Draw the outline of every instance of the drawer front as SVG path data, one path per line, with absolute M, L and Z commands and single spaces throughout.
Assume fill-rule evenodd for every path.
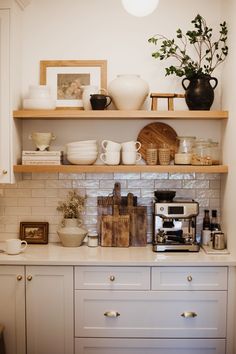
M 221 291 L 217 292 L 209 291 L 174 291 L 170 292 L 166 291 L 97 291 L 77 290 L 75 293 L 75 337 L 146 337 L 155 338 L 160 337 L 165 338 L 169 337 L 176 338 L 224 338 L 226 334 L 226 298 L 227 292 Z
M 150 289 L 150 267 L 95 267 L 83 266 L 81 267 L 75 267 L 75 289 L 98 289 L 131 290 L 146 290 Z
M 146 354 L 207 354 L 205 353 L 214 354 L 225 354 L 225 340 L 221 339 L 199 339 L 195 340 L 189 339 L 143 339 L 118 339 L 80 338 L 76 338 L 75 343 L 75 354 Z
M 227 290 L 227 267 L 152 267 L 152 273 L 151 280 L 152 284 L 151 286 L 153 290 Z

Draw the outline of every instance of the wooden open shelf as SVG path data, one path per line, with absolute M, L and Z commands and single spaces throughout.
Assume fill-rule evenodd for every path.
M 127 119 L 192 119 L 203 120 L 228 119 L 228 111 L 188 111 L 190 110 L 182 111 L 146 111 L 142 110 L 132 111 L 112 110 L 98 111 L 88 111 L 76 109 L 56 109 L 54 110 L 17 110 L 13 112 L 13 117 L 19 119 L 86 119 L 120 119 L 118 120 Z
M 19 173 L 142 173 L 146 173 L 150 172 L 159 173 L 228 173 L 228 167 L 225 165 L 204 166 L 180 165 L 170 165 L 166 166 L 156 165 L 155 166 L 149 165 L 117 165 L 115 166 L 101 165 L 46 165 L 48 166 L 43 165 L 14 165 L 14 172 Z

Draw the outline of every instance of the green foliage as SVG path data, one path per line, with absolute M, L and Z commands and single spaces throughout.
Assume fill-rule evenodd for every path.
M 165 69 L 166 71 L 166 76 L 174 74 L 180 77 L 185 76 L 188 78 L 201 75 L 211 75 L 218 65 L 224 62 L 228 54 L 227 37 L 228 31 L 227 26 L 225 21 L 220 24 L 220 28 L 217 40 L 213 41 L 212 34 L 213 30 L 207 26 L 206 21 L 199 13 L 191 22 L 194 28 L 187 31 L 184 35 L 181 29 L 177 29 L 176 34 L 176 39 L 169 39 L 162 35 L 158 34 L 148 39 L 148 42 L 159 47 L 152 54 L 153 58 L 161 60 L 172 58 L 176 59 L 178 62 L 177 66 L 172 65 Z M 192 58 L 188 52 L 190 45 L 194 49 Z

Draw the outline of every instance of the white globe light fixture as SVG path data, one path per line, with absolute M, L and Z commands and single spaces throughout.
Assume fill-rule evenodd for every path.
M 122 0 L 122 4 L 125 10 L 130 14 L 138 17 L 142 17 L 146 16 L 150 14 L 157 8 L 159 1 L 160 0 Z

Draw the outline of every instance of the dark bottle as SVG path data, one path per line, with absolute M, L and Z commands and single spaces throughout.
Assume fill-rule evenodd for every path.
M 210 210 L 204 210 L 203 226 L 203 230 L 209 230 L 211 226 L 209 211 Z
M 211 222 L 210 227 L 211 231 L 217 231 L 221 230 L 220 223 L 219 225 L 217 214 L 217 210 L 212 210 Z

